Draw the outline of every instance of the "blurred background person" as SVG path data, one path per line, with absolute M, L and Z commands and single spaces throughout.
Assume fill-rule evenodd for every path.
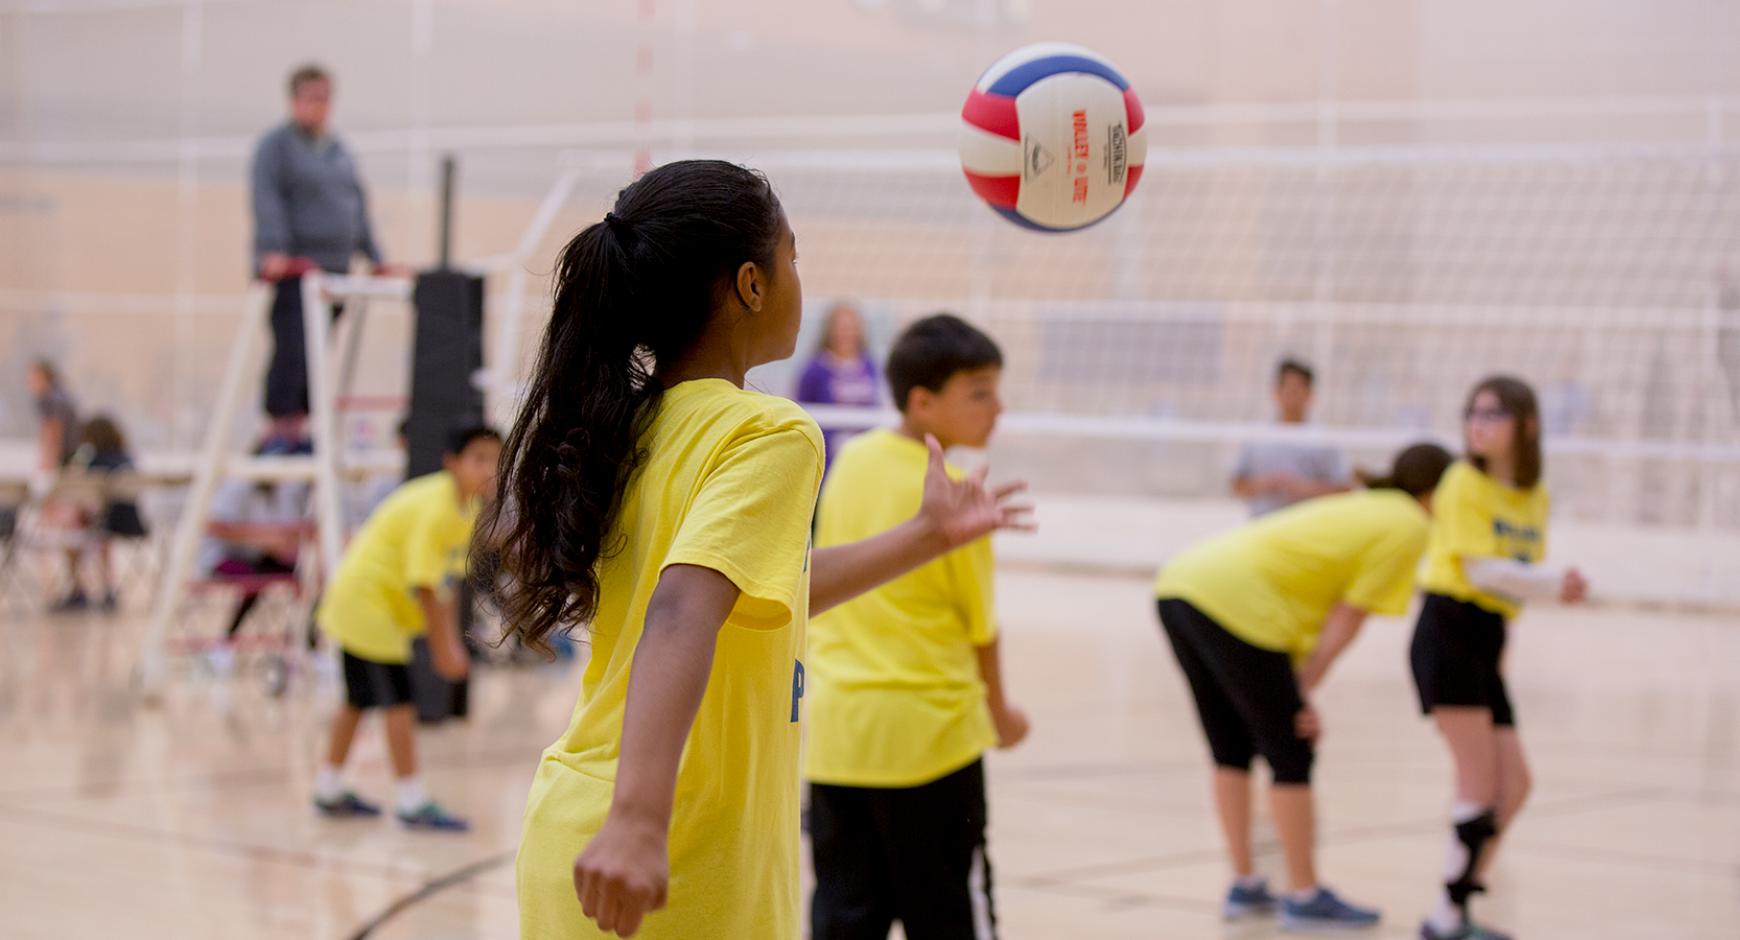
M 289 580 L 295 573 L 301 544 L 307 531 L 310 487 L 305 481 L 268 482 L 232 478 L 219 486 L 211 501 L 205 537 L 198 554 L 198 570 L 203 580 L 236 582 L 239 597 L 223 638 L 208 653 L 208 664 L 222 676 L 233 669 L 236 637 L 260 598 L 273 580 Z M 297 452 L 280 440 L 269 439 L 254 450 L 257 456 L 289 456 Z
M 118 596 L 113 572 L 112 543 L 115 538 L 141 539 L 149 533 L 133 496 L 111 494 L 105 491 L 103 500 L 94 512 L 72 511 L 69 523 L 72 533 L 66 552 L 69 593 L 53 606 L 58 613 L 87 609 L 93 602 L 105 612 L 112 612 L 118 608 Z M 98 414 L 83 425 L 80 442 L 67 464 L 69 470 L 102 475 L 132 472 L 135 467 L 122 431 L 114 419 L 106 414 Z M 92 550 L 97 562 L 98 590 L 87 593 L 81 576 L 80 563 L 88 548 Z
M 1305 442 L 1277 441 L 1247 442 L 1240 451 L 1233 477 L 1232 490 L 1246 505 L 1251 517 L 1261 516 L 1312 497 L 1349 491 L 1352 478 L 1344 456 L 1333 446 Z M 1273 391 L 1279 424 L 1293 426 L 1307 423 L 1314 392 L 1314 371 L 1306 364 L 1290 357 L 1278 363 Z
M 63 384 L 55 365 L 46 359 L 39 359 L 32 364 L 28 374 L 29 385 L 38 419 L 38 471 L 51 476 L 67 463 L 79 445 L 78 426 L 75 403 Z
M 311 64 L 296 69 L 289 78 L 289 119 L 265 134 L 256 146 L 251 167 L 251 200 L 254 220 L 253 261 L 256 276 L 281 283 L 272 310 L 274 349 L 265 384 L 265 404 L 274 436 L 293 441 L 303 439 L 309 406 L 299 274 L 304 261 L 330 273 L 347 273 L 356 255 L 362 254 L 382 273 L 402 273 L 402 269 L 386 267 L 372 232 L 365 193 L 353 158 L 329 127 L 334 80 L 323 67 Z M 341 313 L 341 305 L 334 304 L 334 317 Z
M 800 377 L 795 398 L 799 403 L 871 408 L 879 404 L 879 370 L 868 351 L 862 314 L 853 302 L 841 300 L 831 305 L 826 316 L 820 345 L 806 365 Z M 853 429 L 831 428 L 823 426 L 826 461 L 830 463 L 840 444 L 855 433 Z

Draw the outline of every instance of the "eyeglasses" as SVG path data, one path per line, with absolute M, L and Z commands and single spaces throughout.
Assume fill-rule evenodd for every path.
M 1471 408 L 1465 412 L 1465 420 L 1470 422 L 1489 423 L 1498 423 L 1514 417 L 1511 413 L 1501 408 Z

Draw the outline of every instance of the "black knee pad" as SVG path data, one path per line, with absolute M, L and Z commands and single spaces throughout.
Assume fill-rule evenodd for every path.
M 1463 871 L 1457 879 L 1446 883 L 1446 890 L 1452 902 L 1465 909 L 1470 897 L 1485 890 L 1483 885 L 1474 880 L 1474 874 L 1482 850 L 1486 843 L 1498 835 L 1499 830 L 1494 812 L 1489 809 L 1472 819 L 1457 824 L 1454 828 L 1457 837 L 1468 851 L 1468 858 Z

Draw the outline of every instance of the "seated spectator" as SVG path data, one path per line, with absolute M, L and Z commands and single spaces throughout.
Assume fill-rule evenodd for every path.
M 84 589 L 79 562 L 86 546 L 95 546 L 100 584 L 97 603 L 104 612 L 113 612 L 119 604 L 113 576 L 111 545 L 113 538 L 143 538 L 148 532 L 136 503 L 131 496 L 115 496 L 105 493 L 103 503 L 93 511 L 67 508 L 69 527 L 79 536 L 66 548 L 70 593 L 53 607 L 58 612 L 85 610 L 90 606 L 91 597 Z M 98 414 L 84 425 L 79 444 L 67 464 L 68 471 L 104 475 L 134 471 L 134 466 L 121 431 L 113 418 Z
M 236 580 L 242 583 L 241 595 L 224 637 L 208 656 L 214 671 L 226 674 L 234 664 L 234 642 L 242 626 L 267 586 L 260 579 L 293 575 L 307 526 L 309 486 L 305 483 L 228 480 L 219 486 L 208 512 L 207 532 L 198 557 L 200 575 L 207 580 Z M 268 441 L 255 451 L 261 456 L 284 456 L 293 450 L 282 441 Z
M 842 300 L 830 307 L 825 323 L 821 345 L 801 374 L 795 398 L 800 403 L 829 405 L 873 407 L 879 403 L 879 370 L 867 352 L 862 315 L 854 304 Z M 855 432 L 849 429 L 829 428 L 823 425 L 826 456 L 829 462 L 840 444 Z

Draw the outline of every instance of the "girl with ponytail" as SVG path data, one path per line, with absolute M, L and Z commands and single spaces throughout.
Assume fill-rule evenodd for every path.
M 1212 788 L 1234 878 L 1222 906 L 1227 920 L 1279 914 L 1283 929 L 1333 930 L 1376 926 L 1380 912 L 1344 901 L 1318 881 L 1313 848 L 1314 816 L 1311 785 L 1315 743 L 1323 724 L 1310 699 L 1370 613 L 1397 617 L 1406 611 L 1413 591 L 1415 569 L 1428 546 L 1434 493 L 1453 458 L 1442 448 L 1428 442 L 1400 451 L 1389 474 L 1365 477 L 1366 490 L 1307 499 L 1180 553 L 1166 564 L 1155 585 L 1160 620 L 1196 702 L 1213 763 Z M 1251 764 L 1259 753 L 1271 768 L 1270 806 L 1285 860 L 1287 891 L 1273 894 L 1254 868 L 1251 835 Z
M 517 871 L 522 934 L 527 937 L 794 938 L 800 936 L 798 767 L 806 618 L 1000 528 L 1023 528 L 1025 508 L 1009 504 L 1019 485 L 987 489 L 984 473 L 950 481 L 934 441 L 919 515 L 879 537 L 811 553 L 808 540 L 823 458 L 820 431 L 796 404 L 743 389 L 748 369 L 792 354 L 802 311 L 795 238 L 769 182 L 751 170 L 718 161 L 682 161 L 653 170 L 622 191 L 610 213 L 575 236 L 558 259 L 553 309 L 522 410 L 504 446 L 499 498 L 479 526 L 475 562 L 497 588 L 510 637 L 545 651 L 553 634 L 584 630 L 592 650 L 570 726 L 542 756 L 528 800 Z

